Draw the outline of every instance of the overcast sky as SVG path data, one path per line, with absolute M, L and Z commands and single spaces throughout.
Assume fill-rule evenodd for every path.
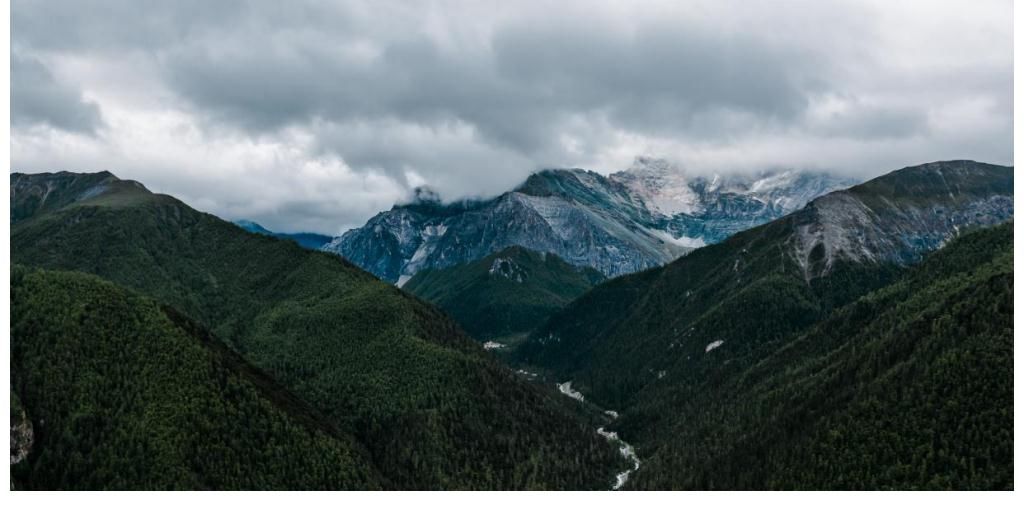
M 404 199 L 413 185 L 430 184 L 445 198 L 499 194 L 541 167 L 583 167 L 606 173 L 627 168 L 638 154 L 669 159 L 690 173 L 747 172 L 773 167 L 811 168 L 867 177 L 912 164 L 959 157 L 1012 165 L 1012 1 L 874 2 L 804 1 L 526 2 L 242 1 L 14 1 L 12 5 L 12 171 L 112 171 L 228 219 L 252 218 L 275 230 L 312 230 L 335 235 Z

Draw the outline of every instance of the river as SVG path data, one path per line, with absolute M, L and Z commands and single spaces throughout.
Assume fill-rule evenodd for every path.
M 625 442 L 618 436 L 617 432 L 604 430 L 604 427 L 598 427 L 597 433 L 611 442 L 615 443 L 619 449 L 620 454 L 632 463 L 633 468 L 627 470 L 616 475 L 616 480 L 612 487 L 612 490 L 619 490 L 628 480 L 630 475 L 640 468 L 640 459 L 636 454 L 633 446 Z M 582 402 L 584 401 L 584 396 L 578 391 L 572 389 L 572 381 L 556 384 L 556 386 L 561 393 L 569 397 Z M 614 418 L 618 418 L 618 413 L 607 409 L 604 413 Z

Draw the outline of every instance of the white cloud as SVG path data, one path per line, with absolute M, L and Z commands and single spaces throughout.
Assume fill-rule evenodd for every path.
M 675 159 L 690 172 L 745 171 L 778 166 L 814 168 L 867 177 L 907 165 L 942 159 L 967 158 L 1012 165 L 1012 5 L 1009 1 L 911 2 L 676 2 L 348 2 L 180 1 L 142 7 L 135 1 L 15 2 L 12 6 L 12 51 L 47 72 L 53 102 L 14 89 L 12 111 L 23 113 L 12 128 L 12 171 L 108 169 L 227 218 L 250 217 L 275 229 L 335 232 L 360 223 L 424 183 L 448 198 L 499 193 L 541 167 L 574 166 L 609 172 L 627 167 L 639 153 Z M 12 85 L 31 75 L 15 66 Z

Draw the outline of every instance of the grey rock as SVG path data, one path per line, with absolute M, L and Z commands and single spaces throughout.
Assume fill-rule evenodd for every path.
M 805 205 L 810 199 L 852 183 L 828 175 L 794 171 L 763 172 L 752 176 L 691 178 L 660 160 L 640 159 L 633 168 L 607 176 L 580 169 L 545 170 L 532 175 L 518 187 L 495 198 L 442 204 L 430 190 L 417 189 L 414 200 L 377 215 L 360 228 L 349 231 L 327 243 L 322 249 L 340 254 L 361 267 L 388 281 L 402 283 L 423 268 L 442 268 L 479 259 L 514 244 L 538 252 L 552 252 L 574 265 L 592 267 L 611 277 L 665 264 L 699 246 L 720 241 L 736 232 L 776 219 Z

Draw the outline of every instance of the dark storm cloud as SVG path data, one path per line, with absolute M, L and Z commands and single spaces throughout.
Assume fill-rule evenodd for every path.
M 13 126 L 30 128 L 40 126 L 47 126 L 71 132 L 92 134 L 102 126 L 102 118 L 97 104 L 84 100 L 81 92 L 68 83 L 59 83 L 48 68 L 37 59 L 11 54 L 11 122 Z
M 12 40 L 35 49 L 81 52 L 104 50 L 117 52 L 136 51 L 151 51 L 190 40 L 211 40 L 242 30 L 258 35 L 258 30 L 329 29 L 346 30 L 346 5 L 335 2 L 282 2 L 274 0 L 55 0 L 43 2 L 28 0 L 16 0 L 11 3 Z
M 635 130 L 674 133 L 695 131 L 688 119 L 699 113 L 723 109 L 790 121 L 806 108 L 807 94 L 828 85 L 821 75 L 828 61 L 822 56 L 782 47 L 756 37 L 719 35 L 708 29 L 657 24 L 642 27 L 636 34 L 609 33 L 582 26 L 547 24 L 542 26 L 523 24 L 497 29 L 488 48 L 447 50 L 423 35 L 398 36 L 360 54 L 359 39 L 345 40 L 329 33 L 313 32 L 261 38 L 255 34 L 228 34 L 219 46 L 186 44 L 165 55 L 167 81 L 183 96 L 219 119 L 258 132 L 318 118 L 340 122 L 387 117 L 425 125 L 457 120 L 470 123 L 492 143 L 527 152 L 545 149 L 565 115 L 600 113 L 608 115 L 613 122 Z
M 827 85 L 814 74 L 822 74 L 828 62 L 822 55 L 810 54 L 753 35 L 716 33 L 712 27 L 651 22 L 632 33 L 596 32 L 590 27 L 578 25 L 524 24 L 499 32 L 494 42 L 497 65 L 504 79 L 514 80 L 559 104 L 574 108 L 612 110 L 614 118 L 638 127 L 685 125 L 685 118 L 695 112 L 723 108 L 788 119 L 800 113 L 807 103 L 807 93 Z
M 12 68 L 14 128 L 43 123 L 69 131 L 94 132 L 103 120 L 112 126 L 111 147 L 88 148 L 86 155 L 106 167 L 128 166 L 131 174 L 162 154 L 207 149 L 214 155 L 239 153 L 239 166 L 257 168 L 262 179 L 294 180 L 299 175 L 364 187 L 378 199 L 396 191 L 376 176 L 386 176 L 401 190 L 427 182 L 449 197 L 500 192 L 540 166 L 593 166 L 602 171 L 617 171 L 640 152 L 681 159 L 692 171 L 807 165 L 866 175 L 947 155 L 1008 163 L 1013 157 L 1007 134 L 1012 118 L 1009 3 L 948 5 L 785 1 L 764 5 L 748 2 L 440 2 L 116 1 L 16 1 L 12 4 L 12 46 L 20 56 Z M 290 197 L 283 190 L 267 213 L 290 219 L 344 214 L 338 224 L 356 224 L 368 211 L 330 208 L 330 197 Z M 12 143 L 16 164 L 76 166 L 73 153 L 59 159 L 61 141 L 24 137 Z M 218 186 L 207 192 L 195 182 L 186 192 L 217 204 Z M 243 170 L 218 170 L 206 161 L 208 175 L 231 179 Z M 288 188 L 239 184 L 259 193 Z M 123 160 L 102 162 L 109 149 Z M 82 78 L 58 83 L 54 76 Z

